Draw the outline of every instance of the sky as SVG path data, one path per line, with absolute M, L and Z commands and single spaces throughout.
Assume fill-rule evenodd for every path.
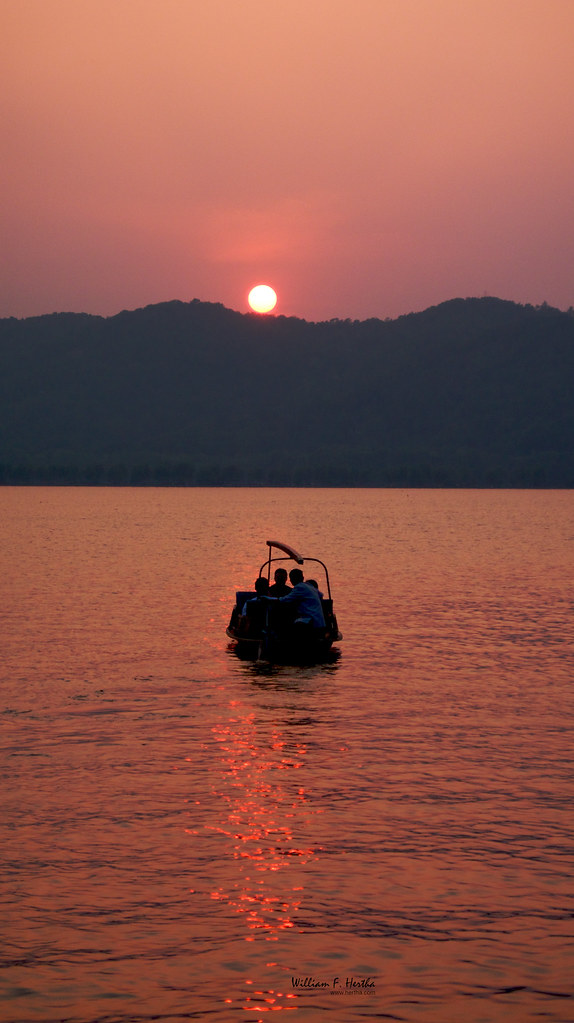
M 1 236 L 0 316 L 30 316 L 62 310 L 108 315 L 162 301 L 201 299 L 246 312 L 248 291 L 257 283 L 269 283 L 280 296 L 274 313 L 314 320 L 400 316 L 453 298 L 486 295 L 567 309 L 574 299 L 574 0 L 0 0 Z

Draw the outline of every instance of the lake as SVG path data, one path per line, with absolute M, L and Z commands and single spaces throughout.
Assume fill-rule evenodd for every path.
M 520 491 L 12 488 L 0 488 L 2 621 L 2 918 L 0 1018 L 11 1023 L 146 1023 L 151 1020 L 265 1023 L 283 1010 L 293 1022 L 380 1019 L 425 1023 L 518 1023 L 574 1020 L 572 800 L 574 492 Z M 225 631 L 236 589 L 249 589 L 267 555 L 266 539 L 279 539 L 328 565 L 342 640 L 339 657 L 325 666 L 257 668 L 230 651 Z

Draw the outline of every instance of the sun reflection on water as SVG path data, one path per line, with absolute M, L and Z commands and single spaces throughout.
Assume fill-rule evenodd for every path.
M 229 838 L 236 871 L 234 880 L 228 885 L 220 885 L 210 893 L 212 899 L 222 901 L 244 918 L 247 930 L 246 941 L 253 941 L 259 936 L 274 942 L 281 932 L 294 928 L 304 888 L 298 867 L 308 863 L 321 850 L 301 840 L 301 832 L 319 810 L 311 805 L 307 791 L 297 776 L 304 766 L 307 749 L 304 743 L 297 741 L 287 743 L 276 726 L 260 735 L 255 714 L 243 710 L 233 702 L 229 719 L 216 725 L 212 730 L 222 756 L 221 789 L 214 791 L 226 809 L 225 817 L 219 825 L 209 825 Z
M 278 724 L 263 718 L 237 700 L 229 700 L 226 714 L 222 708 L 219 721 L 211 728 L 212 740 L 209 744 L 212 752 L 215 744 L 216 756 L 211 790 L 216 816 L 203 824 L 203 834 L 220 835 L 228 845 L 228 854 L 219 860 L 227 865 L 210 892 L 210 898 L 231 910 L 244 924 L 243 938 L 247 942 L 277 942 L 284 936 L 302 931 L 297 920 L 305 889 L 305 868 L 324 851 L 319 845 L 309 843 L 312 819 L 323 811 L 312 798 L 305 782 L 308 750 L 306 742 L 285 735 Z M 273 1011 L 297 1009 L 297 993 L 271 986 L 266 991 L 245 977 L 246 991 L 235 1004 L 243 1010 L 259 1014 Z M 267 963 L 268 968 L 286 969 L 275 963 Z M 236 999 L 226 998 L 225 1003 L 230 1006 Z

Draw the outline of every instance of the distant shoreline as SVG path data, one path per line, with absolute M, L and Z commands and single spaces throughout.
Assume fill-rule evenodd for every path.
M 246 489 L 313 490 L 438 490 L 471 490 L 482 491 L 486 490 L 501 491 L 505 490 L 520 491 L 541 491 L 574 490 L 574 484 L 556 484 L 544 483 L 531 485 L 502 483 L 498 484 L 479 483 L 429 484 L 390 483 L 384 484 L 346 483 L 342 484 L 308 483 L 289 484 L 281 483 L 202 483 L 195 484 L 172 482 L 121 483 L 57 482 L 35 481 L 17 482 L 0 481 L 0 488 L 14 488 L 95 489 L 232 489 L 241 490 Z

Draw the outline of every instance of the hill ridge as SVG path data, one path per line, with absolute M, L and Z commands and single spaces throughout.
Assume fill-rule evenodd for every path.
M 574 316 L 546 305 L 535 307 L 489 297 L 450 300 L 394 319 L 308 321 L 293 317 L 236 312 L 217 302 L 171 300 L 104 317 L 83 313 L 51 313 L 40 317 L 0 319 L 0 482 L 227 485 L 372 486 L 574 486 Z

